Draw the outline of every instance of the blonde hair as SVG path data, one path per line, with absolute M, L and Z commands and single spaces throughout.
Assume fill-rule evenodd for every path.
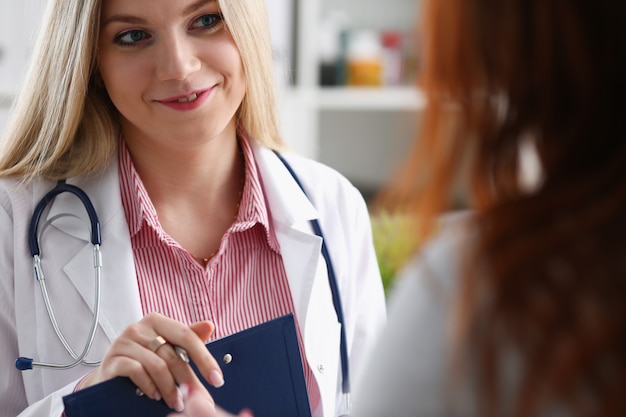
M 56 0 L 49 2 L 24 86 L 18 97 L 0 149 L 0 177 L 19 176 L 29 180 L 39 175 L 53 179 L 58 179 L 94 172 L 104 164 L 116 146 L 116 113 L 103 89 L 96 86 L 95 74 L 101 0 L 68 1 L 64 0 Z
M 26 182 L 38 176 L 54 179 L 59 179 L 94 173 L 105 165 L 116 149 L 119 132 L 118 113 L 108 97 L 97 72 L 97 54 L 102 0 L 51 0 L 48 4 L 29 70 L 22 90 L 17 98 L 5 135 L 0 146 L 0 177 L 22 177 Z M 284 147 L 279 131 L 277 119 L 277 105 L 270 38 L 265 7 L 262 0 L 220 0 L 219 4 L 228 28 L 241 54 L 247 83 L 245 96 L 238 113 L 239 127 L 266 146 L 276 149 Z
M 278 106 L 276 96 L 276 85 L 269 28 L 267 18 L 264 0 L 218 0 L 220 10 L 242 58 L 247 84 L 245 97 L 239 111 L 239 127 L 266 146 L 275 149 L 280 149 L 285 147 L 278 128 Z

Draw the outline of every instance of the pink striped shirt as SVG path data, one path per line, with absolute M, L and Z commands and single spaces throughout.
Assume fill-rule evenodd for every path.
M 202 320 L 210 320 L 216 325 L 212 338 L 220 338 L 291 312 L 295 314 L 293 302 L 277 239 L 270 221 L 268 210 L 253 153 L 246 137 L 241 137 L 240 144 L 245 161 L 246 174 L 238 216 L 222 238 L 218 252 L 210 259 L 205 268 L 195 261 L 192 255 L 166 233 L 161 226 L 155 209 L 134 166 L 128 150 L 122 141 L 120 148 L 120 177 L 122 200 L 130 233 L 143 314 L 157 311 L 171 318 L 187 324 Z M 305 358 L 301 334 L 298 330 L 303 366 L 312 410 L 319 409 L 320 396 L 317 384 Z

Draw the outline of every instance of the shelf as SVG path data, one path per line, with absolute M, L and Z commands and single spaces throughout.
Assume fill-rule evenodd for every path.
M 324 88 L 304 94 L 302 90 L 290 89 L 283 91 L 281 95 L 297 99 L 314 100 L 320 110 L 332 110 L 347 111 L 352 110 L 391 111 L 404 110 L 411 111 L 424 109 L 425 99 L 419 90 L 411 87 L 377 88 L 349 88 L 339 87 L 337 88 Z M 14 98 L 12 93 L 0 91 L 0 108 L 10 108 Z
M 346 111 L 355 110 L 388 111 L 414 111 L 423 109 L 425 104 L 425 99 L 419 90 L 413 87 L 360 88 L 350 87 L 329 87 L 320 89 L 318 95 L 318 105 L 320 110 Z

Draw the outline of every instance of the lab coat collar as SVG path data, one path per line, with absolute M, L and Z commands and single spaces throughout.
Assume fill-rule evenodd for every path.
M 95 208 L 102 229 L 117 215 L 122 206 L 114 203 L 120 199 L 118 164 L 116 156 L 112 162 L 107 165 L 101 174 L 87 177 L 71 178 L 66 182 L 80 188 L 87 194 Z M 50 204 L 50 209 L 46 219 L 50 221 L 65 233 L 78 239 L 89 241 L 88 225 L 90 224 L 88 215 L 83 205 L 71 193 L 64 193 L 57 196 Z M 53 188 L 55 184 L 47 183 L 48 190 L 41 190 L 42 195 Z M 81 222 L 75 221 L 77 217 Z
M 250 143 L 254 153 L 266 197 L 269 204 L 270 214 L 274 223 L 307 232 L 311 231 L 309 221 L 320 217 L 317 210 L 302 191 L 287 169 L 273 151 L 261 145 L 255 140 L 251 139 Z M 102 174 L 90 177 L 68 180 L 68 184 L 73 184 L 84 190 L 90 198 L 97 212 L 103 233 L 111 221 L 119 215 L 124 216 L 119 186 L 118 158 L 114 158 Z M 89 234 L 86 228 L 89 223 L 89 218 L 82 204 L 77 203 L 75 196 L 64 193 L 55 198 L 51 204 L 47 221 L 53 221 L 63 232 L 78 239 L 89 241 Z M 53 187 L 53 183 L 45 183 L 37 193 L 43 195 Z M 76 221 L 72 219 L 80 218 L 80 222 Z
M 255 140 L 251 139 L 250 142 L 256 159 L 267 200 L 271 203 L 271 215 L 275 222 L 294 227 L 305 224 L 310 220 L 320 217 L 318 212 L 293 178 L 287 169 L 273 151 L 261 145 Z

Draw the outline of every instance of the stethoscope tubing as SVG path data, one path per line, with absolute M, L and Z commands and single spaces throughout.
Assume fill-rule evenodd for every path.
M 39 222 L 43 212 L 47 206 L 51 203 L 53 199 L 61 193 L 68 192 L 80 199 L 89 217 L 91 225 L 91 242 L 94 246 L 97 245 L 101 246 L 102 242 L 100 226 L 99 220 L 95 209 L 91 201 L 85 192 L 78 187 L 67 183 L 63 180 L 57 183 L 55 187 L 45 195 L 37 205 L 34 211 L 29 228 L 28 238 L 30 251 L 32 256 L 40 255 L 40 250 L 38 240 L 38 232 Z
M 33 268 L 35 279 L 39 284 L 48 316 L 56 335 L 63 345 L 68 354 L 72 357 L 73 361 L 65 364 L 59 364 L 35 361 L 31 358 L 19 357 L 16 361 L 16 368 L 20 370 L 27 370 L 35 367 L 60 370 L 72 368 L 80 364 L 91 366 L 98 366 L 101 361 L 90 361 L 84 360 L 93 346 L 101 309 L 101 275 L 102 269 L 101 236 L 100 225 L 96 211 L 91 201 L 85 192 L 77 186 L 71 185 L 62 180 L 58 182 L 56 186 L 44 196 L 35 208 L 29 227 L 28 237 L 30 250 L 33 257 Z M 68 192 L 79 198 L 88 214 L 91 226 L 91 242 L 93 246 L 93 253 L 95 274 L 94 305 L 94 313 L 87 339 L 80 355 L 73 350 L 60 328 L 56 319 L 45 281 L 45 276 L 41 263 L 41 255 L 38 240 L 38 229 L 40 219 L 46 207 L 52 202 L 55 197 L 64 192 Z
M 95 281 L 94 307 L 94 316 L 90 328 L 88 339 L 80 355 L 76 354 L 65 337 L 59 326 L 50 301 L 45 281 L 43 278 L 38 280 L 50 321 L 56 334 L 68 353 L 70 354 L 75 361 L 69 364 L 61 365 L 42 363 L 37 362 L 38 366 L 57 369 L 69 369 L 81 363 L 90 366 L 95 366 L 99 365 L 101 361 L 88 361 L 84 360 L 92 348 L 95 337 L 96 329 L 100 314 L 101 296 L 101 271 L 102 267 L 100 245 L 95 245 L 93 249 L 94 255 Z

